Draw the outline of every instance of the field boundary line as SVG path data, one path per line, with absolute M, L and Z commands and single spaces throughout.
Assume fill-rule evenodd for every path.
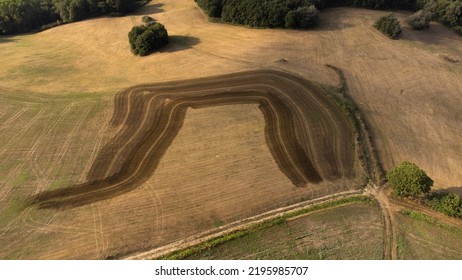
M 218 228 L 209 230 L 203 232 L 175 242 L 167 245 L 143 252 L 128 255 L 121 259 L 130 260 L 155 259 L 173 252 L 191 247 L 207 241 L 214 238 L 218 237 L 240 230 L 246 229 L 254 225 L 281 217 L 292 212 L 323 203 L 364 193 L 362 189 L 360 190 L 351 190 L 325 196 L 314 199 L 301 202 L 269 211 L 255 216 L 236 221 Z

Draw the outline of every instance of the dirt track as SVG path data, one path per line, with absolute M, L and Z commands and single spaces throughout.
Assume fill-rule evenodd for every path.
M 354 165 L 355 155 L 352 129 L 341 112 L 323 93 L 318 87 L 306 80 L 285 73 L 267 70 L 246 72 L 209 78 L 171 83 L 135 86 L 119 93 L 115 100 L 115 110 L 111 123 L 115 126 L 123 126 L 120 132 L 105 146 L 97 157 L 87 177 L 87 183 L 41 193 L 33 198 L 32 203 L 44 208 L 61 208 L 81 206 L 122 194 L 138 187 L 152 175 L 164 154 L 181 128 L 188 108 L 200 108 L 233 104 L 258 104 L 265 118 L 266 126 L 265 131 L 267 144 L 280 169 L 296 186 L 301 187 L 327 180 L 342 178 L 351 178 L 355 176 Z

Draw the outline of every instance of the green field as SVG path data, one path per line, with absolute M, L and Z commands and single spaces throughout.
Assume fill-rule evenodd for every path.
M 188 259 L 382 259 L 384 234 L 383 227 L 383 219 L 379 208 L 372 205 L 358 202 L 318 211 L 297 217 L 254 232 L 189 256 Z
M 462 233 L 462 228 L 446 224 L 419 212 L 403 211 L 397 215 L 397 222 L 398 234 L 397 238 L 398 254 L 400 259 L 428 259 L 432 260 L 439 259 L 443 260 L 452 259 L 462 259 Z

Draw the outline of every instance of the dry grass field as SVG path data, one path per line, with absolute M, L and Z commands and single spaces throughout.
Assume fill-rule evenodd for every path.
M 363 204 L 354 203 L 319 211 L 295 218 L 284 223 L 273 226 L 230 241 L 188 257 L 188 259 L 310 259 L 383 259 L 383 219 L 380 209 L 374 206 Z
M 2 40 L 0 50 L 2 65 L 0 72 L 0 88 L 7 90 L 60 94 L 84 92 L 103 92 L 112 94 L 126 87 L 142 83 L 194 78 L 271 67 L 290 71 L 325 84 L 336 84 L 336 74 L 322 66 L 327 63 L 338 66 L 346 72 L 352 96 L 366 115 L 375 135 L 384 166 L 389 168 L 403 160 L 412 160 L 426 170 L 440 188 L 459 187 L 462 183 L 462 135 L 457 131 L 461 131 L 462 39 L 440 24 L 432 23 L 430 30 L 421 32 L 412 31 L 405 24 L 401 41 L 388 40 L 372 27 L 374 20 L 387 12 L 343 8 L 326 10 L 322 14 L 319 29 L 306 31 L 264 30 L 210 23 L 191 0 L 161 1 L 155 0 L 135 15 L 118 18 L 99 18 L 62 26 L 38 34 L 10 37 Z M 149 14 L 164 24 L 172 37 L 172 44 L 162 52 L 145 58 L 134 57 L 128 47 L 127 33 L 134 24 L 140 24 L 141 15 Z M 455 58 L 460 63 L 452 63 L 444 57 Z M 397 13 L 401 19 L 407 14 Z
M 323 11 L 319 28 L 307 31 L 271 30 L 251 29 L 208 22 L 202 12 L 190 0 L 156 1 L 151 2 L 136 14 L 118 18 L 99 18 L 61 26 L 40 33 L 0 38 L 0 56 L 2 60 L 0 71 L 0 153 L 0 259 L 47 258 L 98 258 L 117 257 L 163 245 L 230 222 L 300 201 L 356 187 L 356 181 L 346 178 L 326 181 L 314 188 L 297 188 L 278 166 L 266 142 L 264 116 L 256 104 L 221 106 L 187 110 L 182 127 L 158 164 L 155 174 L 131 192 L 109 199 L 63 211 L 25 207 L 25 201 L 32 195 L 86 183 L 97 156 L 125 127 L 111 125 L 115 94 L 129 87 L 147 83 L 171 82 L 267 68 L 290 72 L 321 84 L 338 85 L 338 75 L 323 65 L 329 63 L 344 70 L 352 96 L 368 120 L 384 165 L 388 168 L 403 160 L 413 161 L 426 170 L 438 188 L 460 187 L 462 183 L 462 91 L 462 63 L 453 63 L 444 58 L 451 57 L 462 61 L 462 39 L 441 25 L 433 23 L 430 30 L 418 33 L 405 28 L 401 41 L 389 40 L 371 26 L 374 20 L 387 12 L 343 8 Z M 141 15 L 150 15 L 165 25 L 173 42 L 160 52 L 143 58 L 132 56 L 126 36 L 131 27 L 141 23 Z
M 17 126 L 11 126 L 13 120 L 5 121 L 5 129 L 19 137 L 24 133 L 30 140 L 39 152 L 19 146 L 23 141 L 12 141 L 6 152 L 6 159 L 23 158 L 25 163 L 13 165 L 12 170 L 4 170 L 14 178 L 4 184 L 12 188 L 4 199 L 2 239 L 2 258 L 98 258 L 117 257 L 158 247 L 207 230 L 277 208 L 357 187 L 352 132 L 341 113 L 318 91 L 307 95 L 310 84 L 281 73 L 252 72 L 247 74 L 247 82 L 239 75 L 186 83 L 181 86 L 146 86 L 121 93 L 112 121 L 107 113 L 114 108 L 106 103 L 106 96 L 84 95 L 80 103 L 73 97 L 57 97 L 55 103 L 39 99 L 40 95 L 24 95 L 10 110 L 20 111 L 19 107 L 24 107 L 25 114 Z M 311 157 L 319 178 L 308 172 L 299 177 L 290 174 L 300 167 L 299 159 L 300 151 L 293 151 L 299 140 L 311 137 L 300 149 L 311 149 L 305 144 L 312 143 L 314 147 Z M 181 104 L 194 101 L 196 109 L 181 108 L 184 116 L 179 119 L 171 110 Z M 326 137 L 304 135 L 314 127 L 326 131 Z M 284 124 L 285 119 L 295 123 L 296 135 L 290 138 L 290 125 Z M 162 129 L 157 120 L 166 125 L 172 123 L 182 129 Z M 37 207 L 27 205 L 30 196 L 36 194 Z M 53 117 L 58 114 L 75 118 L 65 121 Z M 35 119 L 42 125 L 38 132 L 33 130 Z M 55 174 L 61 172 L 45 182 L 42 174 Z M 29 171 L 30 166 L 34 167 L 34 176 L 17 172 Z M 166 106 L 164 115 L 157 113 L 163 111 L 155 106 Z M 10 104 L 14 96 L 4 96 Z M 172 143 L 162 144 L 164 137 Z M 40 108 L 39 112 L 32 111 L 33 106 Z M 294 162 L 295 166 L 287 165 L 287 160 Z M 279 91 L 266 91 L 272 86 Z M 46 131 L 50 124 L 50 140 Z M 68 107 L 74 107 L 74 111 L 66 112 Z M 83 158 L 93 162 L 83 164 Z M 159 128 L 169 133 L 158 133 Z M 91 150 L 80 145 L 91 145 Z M 5 159 L 5 166 L 12 163 Z M 296 116 L 289 117 L 292 110 Z M 179 95 L 178 90 L 187 92 Z M 304 104 L 303 108 L 293 106 Z
M 0 141 L 2 145 L 0 164 L 0 202 L 0 241 L 2 249 L 1 259 L 21 258 L 41 258 L 44 248 L 59 244 L 60 239 L 55 230 L 69 231 L 80 236 L 88 236 L 88 229 L 78 223 L 68 228 L 63 228 L 59 221 L 69 214 L 56 212 L 40 213 L 30 208 L 25 208 L 25 201 L 29 195 L 47 190 L 62 188 L 73 184 L 85 182 L 88 173 L 100 149 L 112 136 L 108 126 L 112 112 L 113 99 L 96 94 L 81 94 L 70 97 L 56 97 L 20 92 L 2 92 L 0 95 L 2 112 Z
M 355 178 L 359 172 L 354 169 L 358 165 L 354 145 L 354 132 L 341 110 L 337 108 L 324 92 L 311 83 L 286 73 L 273 71 L 253 71 L 190 81 L 176 82 L 172 84 L 144 85 L 130 88 L 117 95 L 115 102 L 115 108 L 111 124 L 115 126 L 122 126 L 121 131 L 100 152 L 90 170 L 85 184 L 43 192 L 37 195 L 32 202 L 42 208 L 60 208 L 81 206 L 126 193 L 138 187 L 151 177 L 171 144 L 183 125 L 188 109 L 199 109 L 218 106 L 258 104 L 265 121 L 265 136 L 267 145 L 277 165 L 296 187 L 311 188 L 321 182 Z M 179 162 L 173 166 L 183 169 L 183 165 Z M 205 177 L 201 183 L 209 186 Z M 226 125 L 230 117 L 222 120 Z M 189 153 L 180 153 L 183 157 Z M 205 136 L 203 143 L 208 143 Z M 201 165 L 200 159 L 196 164 Z M 207 150 L 206 146 L 200 150 Z

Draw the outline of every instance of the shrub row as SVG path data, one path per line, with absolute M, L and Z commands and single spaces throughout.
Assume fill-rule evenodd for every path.
M 315 25 L 318 19 L 318 11 L 316 5 L 320 0 L 262 0 L 258 1 L 250 0 L 195 0 L 197 4 L 201 7 L 208 16 L 220 18 L 225 22 L 235 24 L 239 24 L 254 27 L 267 27 L 274 28 L 278 27 L 299 28 L 307 28 Z
M 460 197 L 456 194 L 452 193 L 433 193 L 428 195 L 425 201 L 426 204 L 436 210 L 445 214 L 449 216 L 462 218 L 462 201 Z

